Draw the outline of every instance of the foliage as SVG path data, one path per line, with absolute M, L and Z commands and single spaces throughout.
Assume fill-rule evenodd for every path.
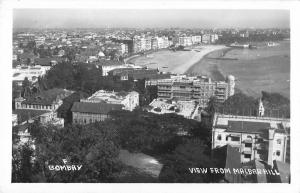
M 185 131 L 188 133 L 192 133 L 192 130 L 195 130 L 199 128 L 199 124 L 197 121 L 185 119 L 184 117 L 174 114 L 169 114 L 159 115 L 142 111 L 143 110 L 136 110 L 132 112 L 124 111 L 112 111 L 110 114 L 117 127 L 119 138 L 119 142 L 122 147 L 131 151 L 138 152 L 145 151 L 149 152 L 158 153 L 166 152 L 172 150 L 172 142 L 178 135 L 178 131 Z
M 203 183 L 212 182 L 214 178 L 209 172 L 205 174 L 191 173 L 189 169 L 192 168 L 210 168 L 215 167 L 215 163 L 210 157 L 210 152 L 208 151 L 209 147 L 203 144 L 201 140 L 192 139 L 187 141 L 187 142 L 178 146 L 173 153 L 167 155 L 162 161 L 164 165 L 159 177 L 159 181 L 165 183 Z
M 262 92 L 262 99 L 265 109 L 265 113 L 267 116 L 276 117 L 284 117 L 289 118 L 290 116 L 290 100 L 287 98 L 278 93 L 270 93 L 263 91 Z
M 58 129 L 52 126 L 42 126 L 38 124 L 34 124 L 29 128 L 32 136 L 36 143 L 35 159 L 34 163 L 24 168 L 27 170 L 20 170 L 22 174 L 27 176 L 29 179 L 18 178 L 17 181 L 20 182 L 30 181 L 35 182 L 109 182 L 113 181 L 114 173 L 118 171 L 121 166 L 118 161 L 117 157 L 119 152 L 119 148 L 116 142 L 116 133 L 112 127 L 108 124 L 102 124 L 96 123 L 86 126 L 74 125 L 70 125 L 62 129 Z M 49 165 L 63 165 L 62 159 L 67 159 L 69 164 L 76 165 L 83 165 L 81 170 L 77 171 L 53 171 L 48 168 Z M 20 159 L 16 159 L 16 162 L 20 160 L 22 161 L 22 155 Z
M 26 144 L 16 149 L 13 150 L 12 169 L 12 182 L 32 182 L 31 175 L 33 171 L 32 164 L 33 149 L 31 148 L 29 144 Z
M 39 81 L 43 83 L 43 87 L 46 87 L 47 89 L 56 88 L 64 88 L 77 91 L 82 91 L 91 94 L 97 91 L 102 89 L 107 90 L 122 91 L 132 91 L 134 87 L 134 83 L 133 80 L 123 81 L 118 80 L 114 80 L 113 77 L 106 76 L 102 76 L 102 71 L 93 64 L 79 63 L 75 65 L 69 62 L 63 62 L 56 65 L 49 70 L 44 79 Z

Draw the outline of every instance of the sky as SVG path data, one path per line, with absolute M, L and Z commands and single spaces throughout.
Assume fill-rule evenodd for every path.
M 91 28 L 114 27 L 144 28 L 148 27 L 152 28 L 159 27 L 167 28 L 171 27 L 190 28 L 251 28 L 270 28 L 274 27 L 283 28 L 288 28 L 290 21 L 289 10 L 208 10 L 194 9 L 189 10 L 161 9 L 158 10 L 152 9 L 137 10 L 119 9 L 14 9 L 13 14 L 13 24 L 14 28 Z

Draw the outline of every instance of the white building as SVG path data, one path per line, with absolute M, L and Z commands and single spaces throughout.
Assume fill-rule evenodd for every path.
M 228 144 L 234 147 L 238 148 L 241 154 L 241 159 L 242 163 L 248 162 L 255 159 L 262 160 L 266 162 L 272 166 L 274 160 L 286 162 L 287 158 L 288 133 L 287 131 L 290 127 L 290 119 L 280 119 L 268 117 L 237 116 L 220 114 L 216 113 L 213 118 L 212 135 L 212 148 L 218 148 L 224 146 Z
M 105 102 L 103 103 L 114 104 L 119 104 L 124 106 L 124 108 L 122 109 L 132 111 L 138 106 L 139 106 L 139 95 L 138 93 L 134 91 L 130 92 L 118 92 L 110 91 L 100 90 L 96 92 L 93 95 L 86 99 L 81 99 L 80 102 L 98 103 Z
M 200 35 L 198 36 L 194 36 L 190 37 L 192 38 L 192 44 L 197 44 L 201 43 L 201 36 Z
M 49 66 L 41 66 L 37 65 L 35 66 L 18 66 L 15 68 L 13 68 L 13 81 L 19 82 L 21 84 L 23 80 L 24 80 L 26 76 L 30 82 L 34 82 L 38 80 L 36 79 L 41 76 L 41 77 L 45 75 L 48 70 L 50 70 L 51 67 Z
M 194 119 L 200 121 L 201 121 L 201 113 L 199 110 L 200 107 L 198 103 L 194 101 L 178 101 L 162 99 L 155 99 L 148 105 L 151 107 L 153 107 L 148 111 L 157 114 L 176 113 L 174 114 L 180 115 L 188 119 Z
M 193 44 L 192 41 L 192 37 L 190 36 L 182 36 L 180 37 L 179 38 L 179 45 L 184 46 L 191 46 Z
M 73 123 L 78 124 L 87 124 L 96 122 L 103 121 L 110 117 L 109 112 L 116 110 L 124 110 L 133 111 L 139 104 L 139 94 L 136 92 L 118 92 L 99 90 L 90 97 L 86 99 L 81 99 L 80 102 L 75 102 L 72 107 L 71 112 L 72 110 L 72 117 Z

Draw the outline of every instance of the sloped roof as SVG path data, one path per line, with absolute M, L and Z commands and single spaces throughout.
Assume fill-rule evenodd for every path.
M 264 133 L 264 129 L 265 130 L 271 127 L 269 122 L 259 122 L 241 121 L 228 121 L 228 127 L 227 131 L 235 132 L 250 133 Z
M 34 96 L 26 98 L 27 99 L 23 102 L 21 103 L 28 104 L 36 104 L 47 105 L 51 105 L 57 98 L 62 99 L 72 94 L 73 92 L 68 90 L 56 88 L 44 91 Z
M 72 107 L 71 111 L 74 112 L 90 113 L 97 114 L 108 114 L 110 111 L 115 110 L 122 110 L 123 105 L 117 104 L 99 103 L 80 102 L 75 102 Z
M 42 66 L 50 66 L 51 61 L 55 61 L 60 62 L 64 59 L 56 57 L 52 57 L 50 58 L 37 58 L 35 59 L 35 63 Z
M 12 112 L 15 114 L 17 114 L 18 119 L 18 123 L 19 122 L 21 123 L 30 119 L 32 119 L 41 115 L 45 113 L 49 112 L 49 110 L 41 110 L 25 109 L 17 109 Z
M 110 60 L 100 59 L 101 60 L 97 61 L 97 65 L 100 66 L 108 66 L 119 65 L 123 65 L 123 63 L 119 61 L 114 60 Z

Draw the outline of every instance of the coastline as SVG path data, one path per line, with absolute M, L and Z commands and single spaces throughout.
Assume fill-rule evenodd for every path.
M 146 66 L 150 68 L 159 68 L 160 71 L 165 72 L 169 72 L 177 74 L 186 74 L 187 71 L 195 65 L 199 63 L 204 57 L 210 53 L 227 48 L 225 45 L 205 45 L 201 46 L 197 46 L 191 49 L 191 51 L 178 51 L 174 52 L 169 50 L 162 50 L 155 52 L 151 53 L 152 57 L 150 58 L 146 58 L 145 56 L 141 56 L 132 58 L 129 60 L 126 61 L 128 62 L 136 64 L 134 65 Z
M 290 69 L 290 63 L 289 42 L 279 42 L 281 45 L 270 47 L 260 47 L 259 49 L 249 50 L 236 49 L 230 50 L 223 56 L 220 50 L 215 51 L 208 54 L 190 68 L 185 74 L 198 75 L 206 75 L 217 81 L 224 81 L 227 75 L 231 74 L 237 79 L 236 88 L 247 95 L 257 97 L 261 96 L 261 91 L 274 92 L 279 93 L 288 98 L 290 98 L 290 87 L 289 83 L 290 77 L 289 73 Z M 226 58 L 237 58 L 237 60 L 229 59 Z
M 226 53 L 234 48 L 229 48 L 231 47 L 224 46 L 224 47 L 220 49 L 216 49 L 206 54 L 199 60 L 193 64 L 190 68 L 185 71 L 185 74 L 196 75 L 204 75 L 209 76 L 214 80 L 220 81 L 224 81 L 225 79 L 224 73 L 217 67 L 219 66 L 211 66 L 210 64 L 204 63 L 203 62 L 203 61 L 208 59 L 211 60 L 222 59 L 226 59 Z M 223 56 L 224 51 L 225 53 Z
M 186 74 L 189 70 L 191 68 L 195 65 L 196 65 L 204 58 L 211 53 L 228 48 L 224 45 L 204 45 L 206 46 L 201 46 L 193 48 L 192 50 L 192 52 L 197 52 L 193 50 L 201 49 L 201 51 L 196 53 L 195 57 L 190 58 L 190 60 L 174 69 L 175 72 L 179 72 L 182 71 L 181 74 Z

